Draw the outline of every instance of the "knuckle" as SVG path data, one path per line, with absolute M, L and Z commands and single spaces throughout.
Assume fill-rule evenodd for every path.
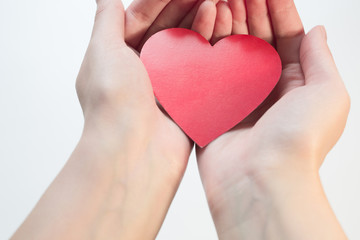
M 234 17 L 232 21 L 233 25 L 240 26 L 244 25 L 245 23 L 246 25 L 246 17 L 242 16 L 235 19 Z
M 104 2 L 102 1 L 96 1 L 98 2 L 95 16 L 97 17 L 101 13 L 105 10 L 106 6 L 104 3 L 98 3 L 100 2 Z
M 133 6 L 135 7 L 130 7 L 127 9 L 127 13 L 128 13 L 134 18 L 138 21 L 141 22 L 147 23 L 151 23 L 154 21 L 154 17 L 149 10 L 150 9 L 144 9 L 143 7 L 137 6 Z M 171 1 L 169 0 L 158 0 L 158 2 L 162 5 L 166 5 Z
M 141 22 L 150 23 L 152 20 L 151 16 L 145 11 L 138 10 L 131 8 L 129 8 L 128 11 L 133 18 L 134 18 L 138 21 Z
M 105 11 L 110 8 L 115 10 L 118 12 L 122 12 L 124 11 L 124 7 L 122 3 L 122 1 L 118 0 L 96 0 L 97 4 L 97 7 L 95 20 L 96 22 L 96 18 L 100 15 Z
M 285 5 L 284 3 L 280 8 L 271 8 L 271 14 L 274 15 L 282 15 L 290 13 L 288 12 L 293 12 L 296 8 L 296 7 L 293 1 L 286 1 Z

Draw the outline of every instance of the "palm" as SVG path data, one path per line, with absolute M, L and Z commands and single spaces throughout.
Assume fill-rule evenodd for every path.
M 155 159 L 162 168 L 165 169 L 164 174 L 179 182 L 185 170 L 186 164 L 193 145 L 191 141 L 181 130 L 156 104 L 150 81 L 146 70 L 137 53 L 129 47 L 123 45 L 122 47 L 113 49 L 100 64 L 105 63 L 104 70 L 108 65 L 117 66 L 115 70 L 110 70 L 113 77 L 108 79 L 113 82 L 108 84 L 111 88 L 111 92 L 107 91 L 106 94 L 107 96 L 111 95 L 116 96 L 117 103 L 123 100 L 121 96 L 126 96 L 127 100 L 127 108 L 131 108 L 131 114 L 132 122 L 135 126 L 131 128 L 132 135 L 138 139 L 138 136 L 151 136 L 151 139 L 146 139 L 146 141 L 150 140 L 151 148 L 159 154 L 159 158 Z M 143 142 L 136 141 L 136 145 Z
M 319 44 L 322 37 L 318 29 L 305 36 L 301 21 L 292 0 L 273 0 L 263 1 L 263 6 L 258 5 L 258 1 L 249 1 L 247 6 L 239 4 L 239 1 L 229 0 L 234 19 L 232 33 L 248 33 L 264 39 L 275 45 L 283 64 L 283 70 L 281 78 L 274 90 L 269 96 L 252 114 L 226 134 L 221 136 L 203 149 L 197 148 L 197 154 L 199 170 L 211 209 L 215 211 L 220 205 L 227 205 L 227 199 L 235 196 L 225 196 L 224 192 L 239 192 L 242 183 L 247 181 L 249 174 L 259 176 L 266 172 L 272 172 L 285 166 L 307 169 L 318 169 L 327 153 L 334 145 L 341 135 L 345 125 L 349 108 L 349 101 L 344 86 L 333 62 L 326 57 L 318 56 L 317 50 L 325 47 Z M 247 24 L 240 24 L 244 19 L 244 11 L 248 17 Z M 294 156 L 303 156 L 300 160 Z M 279 153 L 284 155 L 279 158 Z
M 119 66 L 127 66 L 126 76 L 138 76 L 135 78 L 142 81 L 136 84 L 136 91 L 133 95 L 136 99 L 137 108 L 147 116 L 140 119 L 143 125 L 154 129 L 153 146 L 169 160 L 164 166 L 171 166 L 167 170 L 177 178 L 181 176 L 185 170 L 186 164 L 192 148 L 194 144 L 171 119 L 161 107 L 156 105 L 149 78 L 144 66 L 138 56 L 141 49 L 146 40 L 158 31 L 168 28 L 177 27 L 181 24 L 183 28 L 193 29 L 209 39 L 208 32 L 212 33 L 212 31 L 205 28 L 208 21 L 208 17 L 215 19 L 215 5 L 208 6 L 209 3 L 193 5 L 197 1 L 173 1 L 169 2 L 163 1 L 149 1 L 145 3 L 135 2 L 126 10 L 125 38 L 128 48 L 127 54 L 122 53 L 119 57 L 124 60 Z M 180 7 L 181 11 L 174 12 L 173 9 Z M 150 127 L 149 122 L 155 123 Z
M 311 107 L 311 102 L 305 101 L 300 105 L 298 100 L 303 99 L 307 93 L 298 87 L 304 84 L 304 78 L 302 77 L 302 71 L 299 64 L 295 66 L 284 66 L 281 82 L 287 82 L 286 87 L 279 84 L 261 106 L 254 111 L 253 113 L 231 130 L 218 138 L 203 149 L 197 147 L 197 155 L 200 169 L 204 184 L 210 185 L 209 188 L 218 189 L 218 184 L 222 184 L 226 181 L 236 182 L 246 171 L 251 171 L 253 167 L 266 166 L 266 162 L 261 164 L 248 162 L 247 153 L 259 150 L 252 147 L 255 146 L 260 148 L 264 145 L 275 144 L 280 148 L 293 139 L 289 139 L 295 135 L 289 129 L 291 124 L 306 124 L 305 122 L 301 123 L 299 117 L 302 108 L 306 108 Z M 287 92 L 287 96 L 280 99 L 279 98 Z M 292 78 L 295 75 L 300 77 L 296 79 Z M 278 139 L 278 142 L 274 143 L 274 139 Z M 236 179 L 229 179 L 233 176 Z M 278 138 L 278 136 L 283 136 L 283 138 Z
M 292 131 L 293 124 L 299 124 L 298 129 L 302 129 L 302 125 L 308 122 L 301 120 L 301 114 L 305 108 L 311 107 L 313 99 L 306 99 L 306 96 L 314 97 L 308 90 L 301 87 L 305 84 L 305 80 L 300 62 L 300 45 L 304 35 L 302 25 L 292 1 L 285 1 L 274 0 L 269 1 L 270 21 L 266 1 L 263 1 L 263 6 L 250 2 L 246 7 L 234 1 L 229 1 L 234 20 L 232 33 L 245 34 L 251 34 L 263 39 L 276 46 L 283 63 L 283 69 L 282 76 L 278 84 L 266 100 L 249 116 L 234 128 L 211 143 L 204 149 L 197 148 L 197 154 L 199 169 L 205 189 L 210 201 L 212 196 L 221 195 L 222 188 L 240 181 L 241 177 L 247 172 L 269 164 L 263 162 L 259 163 L 249 162 L 248 154 L 256 152 L 260 149 L 271 144 L 279 148 L 285 147 L 287 143 L 291 142 L 294 135 Z M 247 25 L 243 16 L 248 15 Z M 299 104 L 299 99 L 305 100 Z M 239 22 L 246 23 L 241 26 Z
M 291 61 L 292 56 L 283 58 L 283 73 L 282 78 L 275 90 L 261 106 L 245 120 L 231 131 L 210 144 L 207 148 L 202 150 L 198 149 L 198 157 L 200 164 L 202 159 L 206 157 L 207 167 L 212 166 L 213 169 L 218 171 L 221 167 L 233 169 L 230 165 L 236 165 L 238 160 L 226 162 L 229 166 L 220 163 L 216 166 L 216 159 L 222 159 L 225 152 L 230 150 L 234 156 L 242 154 L 242 149 L 246 149 L 249 142 L 246 137 L 250 135 L 254 136 L 254 131 L 259 133 L 258 138 L 261 138 L 262 128 L 266 128 L 267 123 L 260 124 L 259 118 L 262 118 L 269 122 L 276 118 L 275 111 L 267 111 L 279 98 L 296 87 L 304 84 L 304 79 L 299 61 Z M 169 16 L 166 12 L 166 7 L 145 32 L 139 34 L 134 28 L 137 22 L 141 22 L 139 16 L 144 16 L 144 14 L 134 14 L 135 4 L 126 16 L 130 27 L 126 32 L 125 38 L 130 46 L 138 51 L 140 51 L 143 44 L 151 35 L 160 30 L 159 26 L 177 27 L 179 22 L 181 22 L 180 26 L 189 28 L 192 24 L 198 3 L 191 12 L 193 16 L 189 16 L 180 15 L 171 19 L 178 19 L 169 23 Z M 153 105 L 150 109 L 154 109 L 152 114 L 156 115 L 159 137 L 154 140 L 158 142 L 158 146 L 162 146 L 177 159 L 179 155 L 183 160 L 185 155 L 190 153 L 192 143 L 174 123 L 170 119 L 167 115 Z M 274 41 L 271 31 L 270 20 L 263 17 L 262 9 L 267 9 L 265 0 L 263 8 L 256 6 L 248 6 L 248 14 L 252 14 L 257 16 L 261 16 L 265 19 L 248 24 L 249 28 L 239 26 L 233 26 L 233 33 L 249 33 L 273 43 Z M 217 17 L 211 40 L 215 41 L 227 35 L 226 29 L 231 29 L 231 21 L 229 26 L 225 25 L 231 15 L 231 11 L 223 2 L 217 6 Z M 292 29 L 284 26 L 282 30 L 287 30 L 284 35 L 294 31 L 299 36 L 292 36 L 292 43 L 301 40 L 303 31 L 300 20 L 293 20 L 298 15 L 290 16 L 295 25 Z M 239 24 L 239 16 L 244 14 L 244 6 L 240 6 L 238 2 L 233 1 L 229 3 L 233 9 L 233 17 Z M 146 87 L 146 93 L 149 97 L 153 95 L 148 78 L 145 73 L 141 78 L 146 80 L 143 86 Z M 278 50 L 281 52 L 293 51 L 293 43 L 288 44 L 289 40 L 285 40 L 286 43 Z M 144 69 L 142 63 L 137 59 L 137 64 L 139 68 Z M 276 105 L 282 104 L 280 100 Z M 212 28 L 210 23 L 207 28 Z M 211 171 L 206 170 L 211 176 Z M 145 102 L 141 105 L 147 106 Z M 223 146 L 227 146 L 225 151 Z M 284 110 L 288 107 L 283 106 Z M 210 164 L 213 160 L 214 165 Z M 147 12 L 147 16 L 151 15 Z M 183 21 L 179 21 L 182 17 Z M 286 46 L 290 46 L 288 50 Z M 287 102 L 286 105 L 291 103 Z

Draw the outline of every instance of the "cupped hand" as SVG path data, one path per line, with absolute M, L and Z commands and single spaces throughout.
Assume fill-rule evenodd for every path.
M 272 232 L 270 216 L 259 204 L 263 195 L 257 190 L 266 191 L 276 188 L 270 184 L 302 179 L 305 175 L 317 179 L 319 170 L 324 158 L 342 134 L 347 118 L 350 104 L 348 95 L 327 45 L 327 36 L 323 27 L 316 27 L 306 35 L 293 0 L 229 0 L 228 3 L 221 2 L 222 11 L 218 13 L 212 40 L 216 41 L 231 34 L 250 34 L 266 40 L 276 48 L 282 60 L 283 68 L 281 79 L 269 97 L 252 114 L 230 131 L 215 140 L 203 149 L 197 147 L 198 166 L 209 204 L 220 238 L 235 239 L 236 233 L 242 234 L 247 240 L 245 232 L 253 230 L 250 239 L 258 239 L 265 234 L 266 229 L 252 229 L 251 221 L 256 221 L 256 227 L 267 222 L 268 230 Z M 285 193 L 282 197 L 288 197 Z
M 125 12 L 121 0 L 98 0 L 98 8 L 91 40 L 77 80 L 77 92 L 85 115 L 85 124 L 92 125 L 101 124 L 104 131 L 108 126 L 109 130 L 123 126 L 128 127 L 121 133 L 128 134 L 129 138 L 125 146 L 152 147 L 166 160 L 165 166 L 177 167 L 182 170 L 171 170 L 178 174 L 183 171 L 193 144 L 190 140 L 172 120 L 157 107 L 147 72 L 138 55 L 144 42 L 153 34 L 163 29 L 176 27 L 192 8 L 196 1 L 152 1 L 137 0 L 133 2 Z M 197 13 L 191 28 L 209 39 L 211 36 L 216 14 L 214 2 L 206 1 L 197 9 Z M 114 145 L 123 145 L 117 142 L 113 142 Z
M 132 209 L 136 205 L 136 211 L 127 210 L 128 216 L 124 216 L 123 236 L 130 236 L 135 233 L 129 225 L 135 222 L 141 230 L 137 233 L 150 239 L 155 236 L 160 227 L 172 199 L 184 173 L 193 143 L 171 119 L 158 108 L 146 69 L 138 57 L 138 53 L 146 40 L 153 34 L 162 29 L 176 27 L 194 6 L 196 1 L 190 0 L 159 1 L 155 0 L 135 0 L 125 12 L 121 0 L 98 0 L 96 18 L 90 43 L 79 74 L 77 80 L 76 87 L 85 118 L 84 135 L 95 136 L 98 148 L 105 149 L 108 155 L 117 156 L 117 158 L 107 158 L 103 156 L 104 160 L 111 159 L 112 172 L 117 176 L 127 176 L 117 181 L 124 183 L 126 189 L 131 192 L 126 194 L 124 209 Z M 197 7 L 195 16 L 191 28 L 209 39 L 211 35 L 216 15 L 216 8 L 214 2 L 208 1 Z

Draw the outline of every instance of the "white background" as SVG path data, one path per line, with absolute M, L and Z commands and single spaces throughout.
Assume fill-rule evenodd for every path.
M 90 36 L 95 8 L 95 0 L 14 0 L 10 1 L 0 0 L 0 239 L 8 239 L 26 216 L 64 164 L 78 140 L 82 129 L 82 114 L 75 91 L 74 83 Z M 329 42 L 339 68 L 352 98 L 352 107 L 347 127 L 340 141 L 328 156 L 321 170 L 323 184 L 332 206 L 350 239 L 360 239 L 360 139 L 360 26 L 360 2 L 356 0 L 297 0 L 296 2 L 307 31 L 312 27 L 319 24 L 325 25 L 328 31 Z M 174 240 L 181 239 L 217 239 L 215 230 L 208 209 L 197 171 L 195 158 L 192 154 L 186 174 L 157 239 L 161 240 L 170 239 Z

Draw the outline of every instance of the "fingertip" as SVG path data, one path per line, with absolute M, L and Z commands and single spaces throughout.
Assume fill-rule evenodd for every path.
M 205 0 L 205 1 L 201 3 L 198 10 L 192 25 L 192 30 L 202 35 L 205 39 L 210 40 L 211 37 L 214 29 L 215 22 L 216 16 L 216 11 L 217 13 L 215 2 L 211 0 Z
M 310 48 L 314 48 L 315 45 L 317 45 L 317 47 L 322 47 L 327 46 L 327 36 L 326 31 L 324 26 L 317 26 L 312 29 L 306 34 L 302 43 L 303 46 L 302 47 Z
M 226 24 L 232 21 L 232 13 L 229 5 L 228 2 L 222 1 L 221 1 L 216 5 L 217 11 L 217 18 L 216 20 L 220 22 L 222 24 Z
M 228 0 L 229 6 L 231 10 L 232 14 L 232 18 L 233 23 L 232 30 L 232 34 L 249 34 L 248 26 L 247 21 L 247 15 L 246 11 L 245 0 Z
M 316 26 L 305 36 L 301 44 L 300 51 L 300 61 L 306 78 L 308 82 L 313 80 L 317 81 L 321 81 L 321 79 L 325 79 L 325 77 L 321 78 L 312 78 L 315 76 L 328 76 L 328 78 L 332 78 L 334 76 L 338 73 L 337 68 L 330 50 L 327 43 L 327 36 L 325 28 L 322 26 Z
M 262 39 L 266 41 L 272 45 L 275 43 L 274 38 L 273 31 L 272 27 L 273 25 L 270 19 L 269 11 L 268 6 L 271 2 L 268 0 L 245 0 L 247 16 L 247 19 L 249 34 Z
M 325 37 L 326 42 L 327 40 L 327 33 L 326 29 L 324 25 L 320 25 L 322 26 L 317 26 L 321 29 L 324 39 Z
M 212 38 L 212 42 L 213 44 L 225 37 L 231 35 L 232 29 L 232 13 L 230 7 L 228 3 L 224 1 L 220 1 L 216 6 L 217 12 L 215 24 L 214 28 L 214 32 Z

